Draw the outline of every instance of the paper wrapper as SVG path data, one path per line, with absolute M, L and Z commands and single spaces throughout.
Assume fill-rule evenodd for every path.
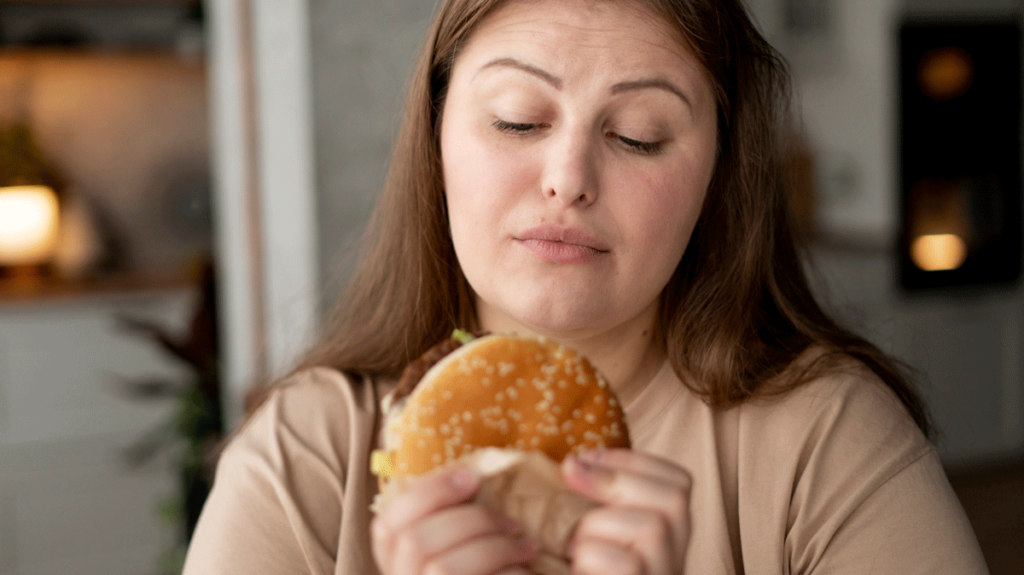
M 539 547 L 538 557 L 531 565 L 532 570 L 541 575 L 568 575 L 569 567 L 566 551 L 575 527 L 586 512 L 598 505 L 594 502 L 572 491 L 563 483 L 558 465 L 541 452 L 496 448 L 482 448 L 456 460 L 446 466 L 465 466 L 475 469 L 482 479 L 481 487 L 476 499 L 481 504 L 516 521 L 521 527 L 524 535 L 537 543 Z M 373 502 L 374 511 L 386 508 L 395 497 L 404 491 L 409 478 L 399 477 L 389 481 L 383 492 Z

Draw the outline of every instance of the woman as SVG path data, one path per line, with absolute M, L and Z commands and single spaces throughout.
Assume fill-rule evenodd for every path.
M 838 328 L 816 305 L 804 279 L 783 194 L 777 131 L 782 121 L 786 77 L 778 58 L 754 29 L 737 0 L 449 0 L 442 4 L 419 62 L 387 184 L 372 222 L 360 270 L 325 341 L 248 422 L 221 459 L 215 486 L 194 537 L 185 573 L 526 573 L 537 546 L 517 535 L 516 526 L 470 502 L 479 480 L 464 469 L 427 477 L 375 519 L 366 508 L 376 489 L 367 463 L 381 427 L 377 404 L 406 363 L 457 327 L 547 335 L 581 350 L 607 375 L 624 403 L 635 450 L 584 454 L 562 465 L 567 484 L 600 503 L 577 527 L 569 555 L 574 573 L 985 573 L 976 541 L 926 437 L 929 427 L 920 401 L 890 360 L 868 343 Z

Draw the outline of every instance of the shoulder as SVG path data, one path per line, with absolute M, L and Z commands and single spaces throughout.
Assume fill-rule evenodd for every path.
M 302 452 L 306 455 L 312 455 L 335 468 L 343 465 L 355 434 L 372 433 L 377 410 L 381 384 L 368 377 L 355 378 L 332 368 L 316 367 L 297 372 L 276 383 L 268 392 L 265 401 L 239 428 L 224 455 L 229 458 L 232 452 L 267 455 L 271 452 Z
M 834 522 L 854 511 L 882 487 L 918 463 L 939 468 L 938 455 L 894 393 L 871 371 L 857 362 L 844 360 L 819 377 L 781 396 L 751 400 L 739 407 L 739 467 L 750 473 L 746 480 L 760 485 L 776 501 L 788 501 L 788 517 L 802 519 L 798 524 L 817 521 Z
M 822 374 L 792 390 L 777 396 L 757 397 L 740 406 L 741 420 L 751 433 L 770 432 L 781 446 L 833 444 L 837 447 L 871 449 L 882 446 L 904 448 L 908 457 L 918 456 L 932 447 L 893 391 L 865 366 L 852 359 L 841 359 L 833 364 Z M 797 361 L 808 360 L 806 355 Z
M 895 573 L 984 573 L 984 564 L 971 529 L 947 480 L 938 455 L 896 396 L 874 373 L 854 360 L 843 360 L 821 376 L 781 396 L 749 401 L 739 407 L 739 488 L 741 495 L 740 521 L 752 525 L 775 524 L 775 537 L 765 537 L 769 541 L 784 541 L 785 558 L 794 573 L 890 572 Z M 777 548 L 760 550 L 765 557 L 778 552 Z

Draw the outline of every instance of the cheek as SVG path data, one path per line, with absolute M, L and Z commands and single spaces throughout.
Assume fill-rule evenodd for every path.
M 701 211 L 706 193 L 706 184 L 703 177 L 693 178 L 679 172 L 660 175 L 649 172 L 635 179 L 643 184 L 633 187 L 632 199 L 621 208 L 623 214 L 628 214 L 631 230 L 641 248 L 650 253 L 662 253 L 667 257 L 681 256 L 687 244 L 694 225 Z
M 442 125 L 441 143 L 445 188 L 449 211 L 453 227 L 457 224 L 456 219 L 461 218 L 468 220 L 461 223 L 467 226 L 475 225 L 479 227 L 490 226 L 511 210 L 527 185 L 529 162 L 520 155 L 497 147 L 493 138 L 488 138 L 487 127 L 481 127 L 459 117 L 453 117 L 450 124 Z

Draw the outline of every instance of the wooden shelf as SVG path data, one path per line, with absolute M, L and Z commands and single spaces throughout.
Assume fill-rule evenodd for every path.
M 197 281 L 183 275 L 158 277 L 133 274 L 107 276 L 91 280 L 69 281 L 41 278 L 0 278 L 0 308 L 61 302 L 91 298 L 119 297 L 163 291 L 193 288 L 197 285 Z

